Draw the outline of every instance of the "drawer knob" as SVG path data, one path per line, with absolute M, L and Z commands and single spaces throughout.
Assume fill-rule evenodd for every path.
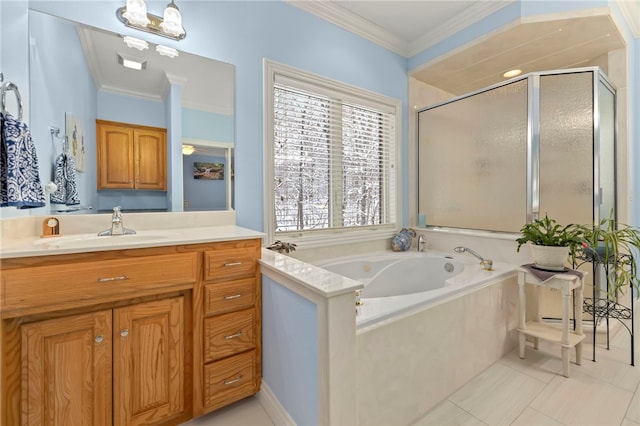
M 225 295 L 224 300 L 229 300 L 236 299 L 242 297 L 242 294 L 234 294 L 236 295 L 232 295 L 226 296 Z
M 232 262 L 230 263 L 225 263 L 224 266 L 227 267 L 238 266 L 242 265 L 242 262 Z
M 95 342 L 99 344 L 103 342 L 104 340 L 104 339 L 103 335 L 100 335 L 96 336 L 94 340 L 95 340 Z
M 238 333 L 230 335 L 225 336 L 225 339 L 229 340 L 234 338 L 239 337 L 242 335 L 242 332 L 238 332 Z
M 104 282 L 121 281 L 128 280 L 128 277 L 125 275 L 121 275 L 123 276 L 107 277 L 100 278 L 99 277 L 98 282 Z
M 122 329 L 120 333 L 121 336 L 123 337 L 127 337 L 129 333 L 129 330 L 127 329 Z
M 237 378 L 229 380 L 224 381 L 224 385 L 230 385 L 238 382 L 242 380 L 242 375 L 239 375 Z

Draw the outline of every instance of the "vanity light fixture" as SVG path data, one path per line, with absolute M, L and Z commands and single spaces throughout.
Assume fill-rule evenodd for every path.
M 522 70 L 518 69 L 514 69 L 508 71 L 503 74 L 503 77 L 508 78 L 514 77 L 520 75 L 522 72 Z
M 191 145 L 185 145 L 182 145 L 182 154 L 185 155 L 190 155 L 194 153 L 195 151 L 195 147 Z
M 142 51 L 149 48 L 149 43 L 144 40 L 129 36 L 124 36 L 123 39 L 124 43 L 130 48 L 134 48 L 140 51 Z
M 127 68 L 139 71 L 145 69 L 146 67 L 147 62 L 146 61 L 142 61 L 132 58 L 126 58 L 119 54 L 118 55 L 118 63 L 122 65 Z
M 182 18 L 178 8 L 173 0 L 167 5 L 162 18 L 153 14 L 147 12 L 146 5 L 144 0 L 126 0 L 126 6 L 117 9 L 116 14 L 119 20 L 129 27 L 176 40 L 180 40 L 186 37 L 186 32 L 182 25 Z
M 161 45 L 157 45 L 156 47 L 156 51 L 162 56 L 166 56 L 170 58 L 174 58 L 178 56 L 179 54 L 178 50 L 174 48 L 169 47 Z
M 148 17 L 146 5 L 144 0 L 126 0 L 126 6 L 122 12 L 122 18 L 126 19 L 130 24 L 141 27 L 145 27 L 149 25 L 150 21 Z

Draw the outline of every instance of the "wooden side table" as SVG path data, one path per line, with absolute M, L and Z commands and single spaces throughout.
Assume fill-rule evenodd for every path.
M 583 301 L 583 279 L 579 276 L 567 273 L 557 273 L 542 283 L 537 277 L 530 273 L 527 269 L 519 268 L 518 273 L 519 299 L 520 309 L 519 316 L 519 357 L 524 360 L 526 336 L 533 337 L 534 348 L 538 349 L 539 339 L 561 344 L 561 348 L 563 367 L 563 375 L 569 378 L 569 369 L 570 349 L 576 347 L 576 364 L 581 366 L 582 352 L 582 342 L 585 337 L 582 330 L 582 309 L 576 309 L 575 318 L 575 331 L 569 329 L 571 306 L 570 300 L 571 292 L 575 291 L 575 306 L 582 307 Z M 541 317 L 539 313 L 540 293 L 540 287 L 545 287 L 559 290 L 562 296 L 562 329 L 541 322 Z M 526 299 L 525 284 L 531 284 L 536 286 L 534 305 L 535 321 L 526 321 Z

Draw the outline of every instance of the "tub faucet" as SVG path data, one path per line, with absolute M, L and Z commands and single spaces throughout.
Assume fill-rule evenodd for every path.
M 423 233 L 418 236 L 417 247 L 417 251 L 419 252 L 423 252 L 425 248 L 426 242 L 426 238 Z
M 111 228 L 98 233 L 98 236 L 106 236 L 127 235 L 131 235 L 136 233 L 134 230 L 128 229 L 124 227 L 122 219 L 121 206 L 117 206 L 113 208 L 113 212 L 111 220 Z
M 483 270 L 485 270 L 489 271 L 493 270 L 493 262 L 494 261 L 485 259 L 472 249 L 465 247 L 459 246 L 454 248 L 454 252 L 458 253 L 462 253 L 467 252 L 480 260 L 480 266 L 481 264 Z

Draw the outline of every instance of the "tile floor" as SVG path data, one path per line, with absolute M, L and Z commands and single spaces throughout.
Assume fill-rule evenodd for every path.
M 561 376 L 562 366 L 559 347 L 541 341 L 539 351 L 527 346 L 524 360 L 519 359 L 517 349 L 511 352 L 468 383 L 417 421 L 414 425 L 529 425 L 533 426 L 556 425 L 640 426 L 640 344 L 636 344 L 636 367 L 630 365 L 630 339 L 626 330 L 621 329 L 611 342 L 611 350 L 599 346 L 596 350 L 596 362 L 592 362 L 591 343 L 585 340 L 582 366 L 570 364 L 570 379 Z M 185 424 L 191 426 L 265 426 L 273 423 L 256 398 L 249 398 Z

